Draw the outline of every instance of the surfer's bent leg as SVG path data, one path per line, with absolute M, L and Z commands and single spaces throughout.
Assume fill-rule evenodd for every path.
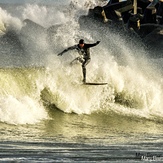
M 83 78 L 83 82 L 86 83 L 86 66 L 90 61 L 92 59 L 88 58 L 90 59 L 85 59 L 83 63 L 82 64 Z
M 84 58 L 79 57 L 75 58 L 72 62 L 71 60 L 70 65 L 74 65 L 73 64 L 78 62 L 82 63 L 86 60 L 82 59 Z

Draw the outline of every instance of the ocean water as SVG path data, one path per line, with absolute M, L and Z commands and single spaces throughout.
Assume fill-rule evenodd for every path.
M 163 162 L 163 104 L 162 100 L 163 94 L 162 88 L 163 82 L 162 66 L 163 58 L 151 57 L 150 51 L 147 51 L 145 45 L 132 36 L 124 35 L 121 30 L 110 29 L 108 26 L 104 26 L 94 20 L 85 19 L 81 16 L 88 14 L 88 9 L 99 4 L 98 1 L 82 1 L 81 0 L 64 3 L 54 3 L 50 5 L 45 3 L 40 3 L 6 4 L 0 4 L 0 29 L 1 33 L 0 44 L 0 140 L 0 162 L 84 162 Z M 85 39 L 85 42 L 92 43 L 101 40 L 100 44 L 95 47 L 91 48 L 91 61 L 87 67 L 87 82 L 106 82 L 109 84 L 100 86 L 86 85 L 82 85 L 82 71 L 80 62 L 70 66 L 70 62 L 79 54 L 75 51 L 70 51 L 61 56 L 56 56 L 62 50 L 77 43 L 80 38 Z

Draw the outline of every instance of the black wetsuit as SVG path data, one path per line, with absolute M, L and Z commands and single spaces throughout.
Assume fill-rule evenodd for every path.
M 91 58 L 90 53 L 90 48 L 95 46 L 99 44 L 100 41 L 96 41 L 98 42 L 91 44 L 87 44 L 85 42 L 83 47 L 81 48 L 79 45 L 79 44 L 72 46 L 66 49 L 59 54 L 57 55 L 61 55 L 66 52 L 70 50 L 74 50 L 75 49 L 77 50 L 79 54 L 83 56 L 83 60 L 78 58 L 75 59 L 77 59 L 82 63 L 83 77 L 83 82 L 86 82 L 86 65 L 90 62 Z

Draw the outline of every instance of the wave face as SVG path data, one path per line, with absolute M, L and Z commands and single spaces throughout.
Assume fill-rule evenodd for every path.
M 14 30 L 14 40 L 17 36 L 19 42 L 15 42 L 24 48 L 15 50 L 15 45 L 12 44 L 11 34 L 6 37 L 5 33 L 1 38 L 2 43 L 0 49 L 2 54 L 0 64 L 1 65 L 0 74 L 1 78 L 0 83 L 0 121 L 11 124 L 18 124 L 35 123 L 44 119 L 49 118 L 48 109 L 52 106 L 66 113 L 89 114 L 96 112 L 102 112 L 106 114 L 119 114 L 124 116 L 141 117 L 152 119 L 163 119 L 163 113 L 162 109 L 163 105 L 162 100 L 163 95 L 162 90 L 162 59 L 153 59 L 148 57 L 148 52 L 145 51 L 144 45 L 129 36 L 121 34 L 121 31 L 114 31 L 105 26 L 105 27 L 92 20 L 86 21 L 84 25 L 78 21 L 80 16 L 88 12 L 88 7 L 95 4 L 94 0 L 92 3 L 70 3 L 70 5 L 49 6 L 43 5 L 32 5 L 28 4 L 16 7 L 16 10 L 0 8 L 1 18 L 0 22 L 6 26 L 4 33 Z M 82 84 L 82 73 L 81 66 L 78 62 L 71 67 L 69 63 L 78 55 L 76 51 L 72 51 L 68 52 L 61 57 L 56 55 L 64 49 L 77 43 L 80 38 L 85 39 L 85 42 L 91 43 L 101 40 L 99 45 L 91 49 L 92 60 L 87 67 L 87 78 L 88 82 L 108 82 L 108 85 L 98 86 L 88 86 Z M 45 35 L 38 36 L 39 40 L 30 33 L 30 27 L 27 33 L 22 30 L 24 19 L 28 19 L 45 29 Z M 10 50 L 7 49 L 10 45 Z

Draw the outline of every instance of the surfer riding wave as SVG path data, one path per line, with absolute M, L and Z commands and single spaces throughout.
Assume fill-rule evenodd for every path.
M 80 39 L 79 42 L 79 44 L 69 47 L 61 52 L 61 53 L 58 54 L 58 56 L 61 55 L 62 57 L 63 53 L 64 53 L 70 50 L 72 50 L 76 49 L 78 52 L 80 56 L 80 57 L 75 58 L 71 63 L 71 64 L 76 61 L 80 61 L 78 62 L 82 63 L 83 79 L 83 83 L 86 83 L 86 66 L 90 61 L 91 60 L 90 53 L 90 48 L 95 46 L 99 44 L 101 42 L 99 41 L 95 42 L 97 43 L 90 44 L 86 44 L 83 39 Z

